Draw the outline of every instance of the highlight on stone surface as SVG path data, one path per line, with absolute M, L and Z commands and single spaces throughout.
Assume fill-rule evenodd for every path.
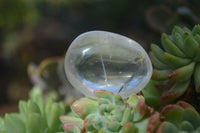
M 146 85 L 150 79 L 152 74 L 152 65 L 148 56 L 144 49 L 136 42 L 131 39 L 121 35 L 109 32 L 101 31 L 91 31 L 82 34 L 75 39 L 70 46 L 66 54 L 65 61 L 65 71 L 68 79 L 74 88 L 78 89 L 85 95 L 89 97 L 95 97 L 92 91 L 99 90 L 106 90 L 118 94 L 124 98 L 128 97 L 133 93 L 137 93 L 143 89 Z

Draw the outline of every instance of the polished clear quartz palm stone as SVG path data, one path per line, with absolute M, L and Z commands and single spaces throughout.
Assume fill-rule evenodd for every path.
M 67 77 L 73 87 L 81 91 L 85 95 L 89 97 L 95 97 L 92 91 L 99 90 L 106 90 L 120 95 L 124 98 L 128 97 L 133 93 L 137 93 L 143 89 L 150 79 L 152 74 L 152 66 L 149 58 L 147 54 L 143 48 L 135 41 L 131 39 L 121 35 L 109 32 L 101 31 L 91 31 L 82 34 L 75 39 L 70 46 L 66 54 L 65 61 L 65 69 Z

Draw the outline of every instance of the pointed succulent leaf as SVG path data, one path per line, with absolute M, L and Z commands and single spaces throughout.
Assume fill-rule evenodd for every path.
M 176 56 L 181 57 L 185 57 L 185 54 L 174 44 L 172 40 L 170 40 L 168 36 L 166 35 L 168 34 L 163 33 L 161 39 L 162 45 L 167 52 Z
M 159 80 L 157 81 L 162 80 L 160 81 L 164 80 L 167 80 L 168 76 L 168 74 L 172 72 L 172 70 L 160 70 L 154 69 L 153 72 L 152 76 L 152 80 Z
M 46 102 L 46 107 L 45 105 L 44 111 L 46 115 L 45 117 L 48 118 L 48 116 L 50 112 L 53 102 L 53 99 L 49 98 L 48 98 Z
M 68 133 L 81 133 L 81 129 L 77 126 L 79 125 L 75 125 L 78 123 L 69 122 L 71 123 L 67 123 L 63 124 L 63 129 Z
M 137 95 L 133 94 L 132 94 L 127 101 L 127 102 L 131 107 L 135 108 L 137 106 L 139 99 Z
M 19 110 L 20 112 L 24 117 L 25 118 L 27 114 L 28 110 L 27 109 L 27 103 L 24 101 L 19 101 Z
M 173 30 L 172 31 L 172 39 L 175 39 L 175 34 L 180 34 L 181 38 L 182 39 L 184 32 L 184 31 L 181 27 L 177 26 L 174 26 Z
M 198 44 L 198 43 L 192 35 L 188 35 L 190 36 L 187 36 L 184 42 L 185 46 L 184 44 L 185 55 L 186 53 L 188 57 L 194 57 L 195 53 L 195 51 L 194 53 L 195 49 L 197 49 L 199 45 Z
M 163 57 L 160 57 L 165 64 L 168 64 L 169 68 L 167 69 L 172 68 L 176 69 L 182 66 L 187 65 L 190 63 L 191 63 L 192 60 L 191 59 L 183 58 L 176 56 L 173 55 L 166 52 L 164 52 L 162 56 Z
M 153 67 L 154 67 L 159 70 L 164 70 L 162 69 L 166 70 L 164 69 L 169 69 L 169 66 L 166 64 L 165 64 L 158 59 L 151 50 L 149 54 Z
M 177 47 L 182 51 L 184 51 L 184 41 L 181 34 L 177 33 L 174 33 L 174 37 L 172 34 L 172 36 Z
M 45 133 L 43 132 L 47 131 L 47 127 L 46 124 L 47 124 L 45 120 L 41 115 L 37 113 L 31 113 L 33 112 L 29 113 L 28 118 L 27 116 L 27 121 L 26 126 L 27 124 L 26 132 L 29 133 L 35 133 L 37 129 L 37 133 Z
M 190 79 L 192 75 L 194 70 L 195 64 L 193 61 L 192 63 L 191 63 L 188 65 L 182 67 L 178 69 L 177 69 L 174 71 L 168 74 L 167 77 L 170 81 L 175 82 L 182 82 L 186 81 Z
M 200 34 L 200 25 L 198 24 L 197 26 L 196 24 L 192 30 L 192 34 L 194 35 L 196 35 Z
M 164 56 L 163 58 L 164 52 L 160 47 L 155 44 L 151 44 L 151 49 L 156 58 L 161 62 L 165 64 L 166 64 L 164 61 Z
M 42 92 L 41 88 L 40 88 L 36 86 L 31 90 L 30 95 L 31 100 L 37 104 L 43 117 L 45 117 L 45 110 L 44 107 L 45 109 L 44 101 L 42 97 Z
M 41 113 L 39 108 L 37 104 L 31 100 L 29 100 L 27 104 L 27 112 L 37 113 Z
M 58 105 L 59 103 L 60 114 L 65 114 L 66 110 L 66 104 L 65 106 L 64 102 L 59 102 Z
M 134 126 L 134 123 L 130 122 L 128 122 L 124 124 L 123 128 L 121 133 L 138 133 L 138 129 Z
M 159 81 L 151 80 L 150 81 L 147 85 L 142 91 L 145 98 L 145 102 L 149 105 L 154 107 L 153 108 L 157 110 L 159 108 L 158 103 L 159 99 L 160 101 L 160 96 L 162 95 L 162 91 L 157 88 L 156 86 L 163 83 L 161 82 L 163 81 Z
M 124 112 L 123 117 L 121 123 L 121 125 L 123 125 L 127 122 L 129 122 L 133 120 L 133 113 L 131 112 L 131 108 L 129 107 L 127 107 Z
M 160 99 L 159 104 L 161 106 L 166 105 L 166 104 L 174 102 L 174 101 L 185 93 L 190 83 L 190 81 L 185 81 L 187 82 L 178 82 L 174 84 L 171 88 L 162 94 Z
M 55 103 L 53 103 L 47 119 L 48 119 L 48 123 L 49 131 L 52 132 L 52 133 L 57 131 L 61 125 L 59 118 L 60 114 L 60 111 L 59 104 Z
M 71 105 L 71 109 L 76 113 L 83 119 L 89 114 L 97 111 L 98 103 L 95 101 L 91 99 L 87 98 L 83 98 L 81 99 L 76 101 Z

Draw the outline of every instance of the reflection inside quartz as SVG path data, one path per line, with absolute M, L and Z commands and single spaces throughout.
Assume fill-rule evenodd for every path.
M 90 52 L 93 49 L 87 48 L 84 51 L 83 49 L 82 56 L 78 58 L 80 58 L 80 62 L 77 62 L 75 66 L 78 72 L 83 83 L 88 86 L 93 90 L 108 90 L 114 93 L 118 93 L 120 92 L 127 91 L 134 88 L 139 85 L 142 81 L 147 72 L 146 66 L 145 66 L 143 57 L 141 56 L 134 57 L 132 53 L 128 59 L 127 56 L 123 57 L 123 55 L 119 56 L 114 55 L 109 52 L 105 54 L 98 54 Z

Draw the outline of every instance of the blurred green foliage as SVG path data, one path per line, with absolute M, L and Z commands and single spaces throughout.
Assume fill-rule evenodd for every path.
M 200 12 L 198 8 L 200 4 L 199 0 L 168 0 L 164 1 L 154 0 L 147 1 L 143 0 L 139 1 L 133 0 L 119 0 L 115 1 L 111 0 L 0 0 L 0 28 L 4 29 L 8 29 L 17 28 L 25 26 L 32 26 L 38 24 L 39 22 L 47 17 L 53 17 L 58 20 L 67 21 L 71 24 L 76 21 L 79 21 L 76 26 L 80 25 L 80 20 L 85 24 L 90 24 L 103 26 L 116 28 L 119 26 L 124 26 L 120 24 L 124 24 L 129 23 L 130 26 L 131 24 L 127 21 L 131 21 L 132 17 L 137 17 L 144 20 L 144 14 L 150 15 L 150 19 L 151 20 L 147 19 L 147 23 L 151 23 L 150 21 L 157 23 L 160 23 L 153 20 L 164 22 L 160 19 L 166 18 L 171 14 L 172 21 L 169 17 L 169 22 L 165 26 L 169 25 L 169 23 L 177 24 L 181 23 L 186 24 L 191 24 L 191 21 L 197 23 L 199 22 L 199 12 Z M 147 9 L 153 8 L 157 13 L 153 15 L 147 12 L 153 12 Z M 159 7 L 165 4 L 165 9 Z M 164 11 L 166 16 L 158 16 L 163 15 Z M 174 14 L 177 17 L 174 20 Z M 83 27 L 88 25 L 82 25 Z
M 39 18 L 39 13 L 35 6 L 35 3 L 33 2 L 28 1 L 24 0 L 1 0 L 0 3 L 0 28 L 5 29 L 10 29 L 25 25 L 31 25 L 36 24 Z
M 67 6 L 77 4 L 92 2 L 92 0 L 48 0 L 4 0 L 0 0 L 0 28 L 5 29 L 9 29 L 18 28 L 21 26 L 32 26 L 38 23 L 43 14 L 44 12 L 45 14 L 45 9 L 51 10 L 54 9 L 54 10 L 57 8 L 64 8 Z M 98 1 L 100 0 L 95 0 Z
M 132 12 L 137 13 L 135 12 L 141 11 L 152 2 L 154 2 L 154 3 L 159 0 L 153 0 L 150 2 L 140 2 L 129 0 L 119 0 L 115 1 L 111 0 L 55 0 L 20 0 L 1 0 L 0 3 L 0 28 L 7 29 L 18 28 L 21 26 L 31 26 L 37 24 L 40 20 L 40 19 L 45 17 L 48 16 L 53 16 L 59 18 L 60 16 L 65 17 L 70 15 L 70 11 L 78 10 L 77 11 L 80 13 L 86 13 L 84 14 L 87 19 L 92 19 L 97 20 L 94 22 L 103 22 L 102 25 L 107 24 L 105 23 L 110 23 L 109 25 L 115 24 L 120 22 L 120 18 L 122 21 L 124 17 L 125 17 Z M 112 17 L 106 20 L 113 20 L 109 22 L 101 18 L 105 18 L 108 17 Z M 78 16 L 72 16 L 75 18 Z M 78 11 L 79 9 L 81 12 Z
M 156 0 L 79 0 L 0 0 L 0 74 L 1 72 L 0 81 L 0 104 L 5 102 L 5 97 L 7 97 L 7 88 L 12 88 L 13 81 L 18 82 L 19 76 L 26 80 L 22 82 L 29 82 L 26 71 L 27 65 L 31 62 L 38 63 L 45 58 L 52 56 L 63 56 L 72 40 L 78 35 L 89 30 L 104 30 L 119 33 L 138 41 L 147 51 L 151 42 L 159 43 L 160 37 L 160 33 L 164 32 L 168 33 L 174 25 L 186 26 L 190 28 L 195 24 L 200 23 L 199 19 L 200 17 L 200 0 L 168 0 L 164 1 Z M 8 92 L 15 92 L 11 90 Z

